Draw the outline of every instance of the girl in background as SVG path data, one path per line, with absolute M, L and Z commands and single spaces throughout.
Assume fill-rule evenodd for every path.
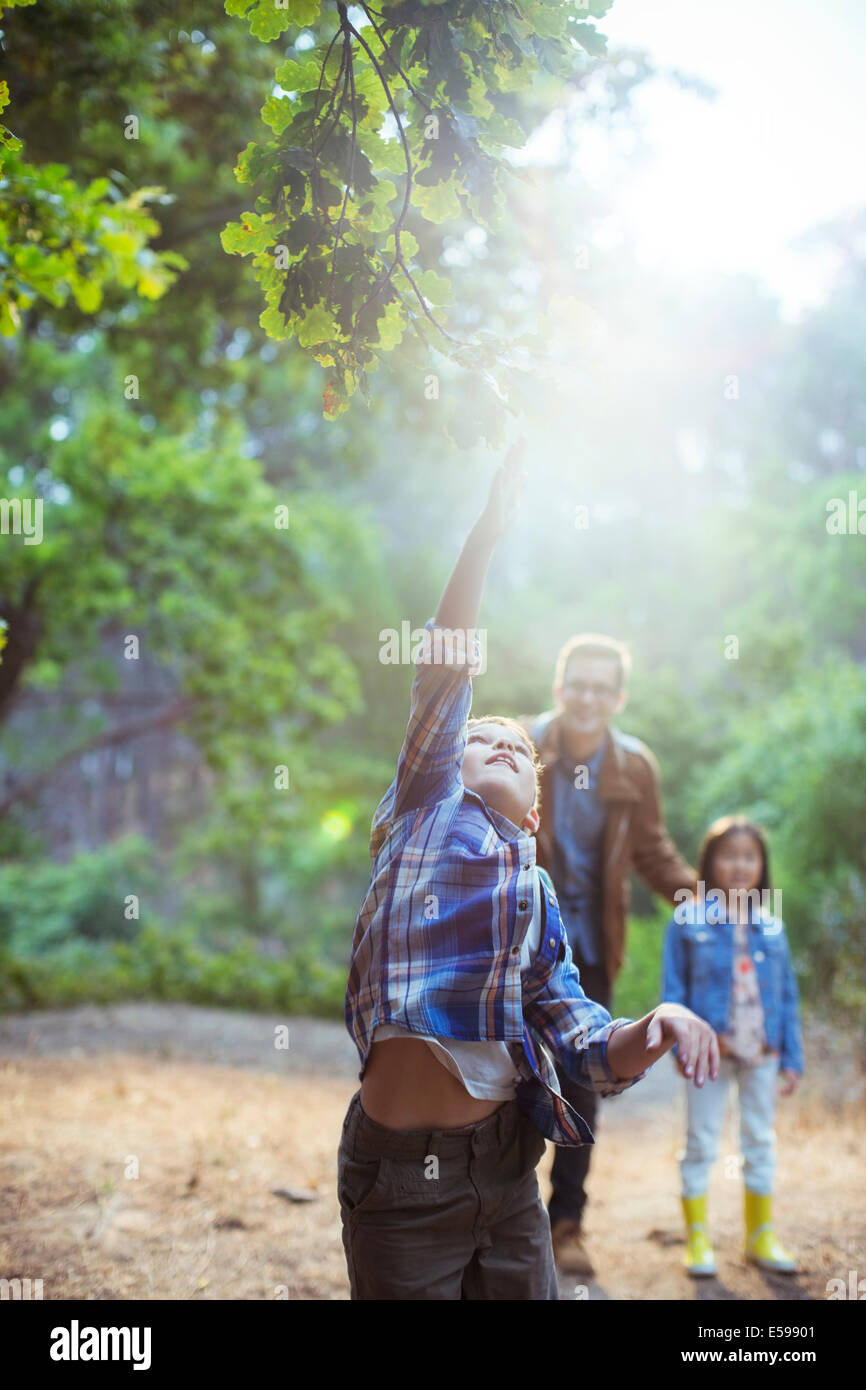
M 743 817 L 724 817 L 709 827 L 699 854 L 699 901 L 679 905 L 667 929 L 663 954 L 662 1000 L 683 1004 L 709 1023 L 720 1037 L 720 1075 L 700 1089 L 687 1085 L 687 1140 L 681 1167 L 683 1211 L 687 1230 L 686 1268 L 691 1275 L 715 1275 L 717 1263 L 707 1228 L 707 1193 L 709 1172 L 717 1156 L 729 1082 L 738 1084 L 747 1259 L 765 1269 L 794 1273 L 797 1265 L 773 1231 L 772 1200 L 776 1147 L 774 1125 L 777 1074 L 782 1074 L 781 1095 L 791 1095 L 804 1068 L 796 982 L 783 922 L 768 911 L 770 888 L 767 846 L 759 828 Z M 672 1049 L 681 1075 L 684 1067 Z

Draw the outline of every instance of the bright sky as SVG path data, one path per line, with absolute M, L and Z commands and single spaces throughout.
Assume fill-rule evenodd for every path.
M 635 100 L 654 153 L 644 174 L 621 191 L 622 226 L 647 264 L 665 260 L 684 269 L 750 270 L 760 274 L 780 297 L 787 318 L 823 298 L 834 264 L 812 252 L 795 252 L 788 243 L 811 226 L 866 203 L 866 164 L 862 138 L 866 125 L 866 3 L 862 0 L 724 0 L 618 0 L 598 26 L 612 45 L 635 44 L 646 47 L 658 64 L 702 76 L 720 90 L 713 103 L 655 82 Z

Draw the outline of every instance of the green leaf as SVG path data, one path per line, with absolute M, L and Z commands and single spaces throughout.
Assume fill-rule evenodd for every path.
M 378 334 L 377 339 L 373 340 L 373 345 L 385 350 L 393 350 L 401 340 L 405 332 L 407 323 L 405 310 L 398 300 L 394 299 L 389 303 L 377 322 Z
M 273 218 L 266 219 L 252 211 L 242 213 L 242 223 L 231 223 L 221 232 L 221 240 L 224 250 L 230 253 L 242 254 L 259 253 L 273 244 L 274 238 L 274 227 L 267 224 L 273 222 Z
M 466 140 L 476 138 L 479 132 L 479 120 L 474 116 L 452 104 L 450 110 L 456 127 L 460 135 Z
M 303 26 L 311 25 L 318 17 L 321 9 L 321 0 L 288 0 L 292 23 Z
M 17 305 L 11 301 L 6 302 L 0 301 L 0 336 L 11 337 L 17 332 L 20 325 L 20 315 Z
M 409 231 L 401 229 L 400 238 L 401 249 L 404 259 L 410 261 L 418 255 L 419 249 L 419 244 L 415 236 Z M 391 261 L 396 254 L 396 246 L 395 237 L 392 233 L 385 241 L 384 248 L 387 258 Z
M 87 196 L 95 201 L 104 199 L 111 186 L 110 179 L 103 177 L 99 177 L 91 181 L 87 190 Z M 138 190 L 139 198 L 141 194 L 144 190 Z
M 607 52 L 607 41 L 605 36 L 598 33 L 593 25 L 583 23 L 572 26 L 574 36 L 583 48 L 592 56 L 605 56 Z
M 386 231 L 392 227 L 396 220 L 396 213 L 390 206 L 397 194 L 397 189 L 391 180 L 380 179 L 370 195 L 361 202 L 359 210 L 370 230 L 376 232 Z
M 283 313 L 276 307 L 271 307 L 263 311 L 259 318 L 259 323 L 269 337 L 279 340 L 283 340 L 292 336 L 292 329 L 288 327 Z
M 435 306 L 441 306 L 453 303 L 454 296 L 451 282 L 431 269 L 413 275 L 416 284 L 427 299 Z
M 299 146 L 291 145 L 280 150 L 280 156 L 282 163 L 303 172 L 309 172 L 314 168 L 316 161 L 311 152 Z
M 275 81 L 287 91 L 293 91 L 302 92 L 316 89 L 319 82 L 320 70 L 320 63 L 314 59 L 303 61 L 288 59 L 277 68 L 275 74 Z M 327 84 L 323 82 L 323 90 L 327 91 Z
M 339 330 L 332 312 L 321 302 L 314 305 L 305 315 L 298 329 L 298 342 L 304 347 L 335 340 L 339 337 Z
M 523 0 L 521 11 L 522 17 L 528 25 L 532 33 L 543 39 L 562 39 L 568 31 L 568 7 L 550 4 L 545 0 Z
M 262 120 L 278 134 L 282 134 L 286 127 L 290 122 L 295 114 L 295 106 L 289 98 L 271 95 L 265 103 L 261 110 Z
M 416 184 L 413 189 L 412 202 L 429 222 L 438 224 L 461 216 L 461 209 L 453 180 L 449 180 L 445 183 L 426 186 Z
M 119 230 L 115 231 L 107 231 L 100 236 L 100 243 L 105 249 L 118 256 L 134 255 L 140 244 L 140 239 L 127 230 Z
M 367 157 L 374 170 L 380 169 L 395 173 L 405 173 L 406 165 L 402 142 L 396 137 L 387 141 L 379 137 L 378 133 L 365 129 L 359 129 L 357 137 L 359 147 Z
M 248 248 L 246 244 L 246 232 L 240 223 L 231 222 L 220 233 L 221 244 L 226 252 L 232 254 L 246 254 Z
M 250 24 L 251 34 L 265 43 L 272 41 L 285 31 L 293 21 L 287 10 L 283 9 L 278 9 L 272 0 L 260 0 L 251 17 Z
M 93 281 L 79 280 L 77 276 L 71 282 L 73 293 L 80 309 L 86 313 L 94 313 L 100 308 L 103 297 L 101 287 Z
M 527 136 L 517 120 L 505 116 L 496 110 L 487 118 L 479 138 L 483 146 L 486 136 L 500 143 L 519 148 L 525 145 Z

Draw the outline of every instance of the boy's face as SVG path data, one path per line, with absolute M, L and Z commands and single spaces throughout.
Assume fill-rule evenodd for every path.
M 462 765 L 462 777 L 465 786 L 480 796 L 492 808 L 532 835 L 537 829 L 539 822 L 538 812 L 534 809 L 536 790 L 536 777 L 530 746 L 508 727 L 493 723 L 475 725 L 470 727 Z
M 626 692 L 619 685 L 619 666 L 616 660 L 607 657 L 575 654 L 569 660 L 561 686 L 556 689 L 554 694 L 564 713 L 566 725 L 576 734 L 587 738 L 602 735 L 613 716 L 625 708 Z

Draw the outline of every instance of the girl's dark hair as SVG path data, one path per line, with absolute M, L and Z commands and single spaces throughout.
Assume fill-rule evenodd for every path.
M 699 851 L 698 872 L 698 879 L 704 881 L 707 891 L 718 888 L 714 873 L 714 861 L 717 848 L 726 838 L 735 833 L 744 832 L 750 834 L 757 843 L 762 853 L 762 869 L 760 882 L 757 886 L 758 891 L 770 890 L 769 856 L 765 835 L 761 828 L 744 816 L 734 815 L 720 818 L 711 824 L 705 835 Z

